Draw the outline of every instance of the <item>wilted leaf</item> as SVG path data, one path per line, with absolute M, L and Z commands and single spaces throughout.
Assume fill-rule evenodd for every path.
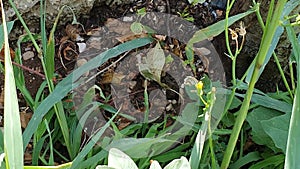
M 141 62 L 139 65 L 139 70 L 142 75 L 146 78 L 160 83 L 162 69 L 163 69 L 165 62 L 165 56 L 164 52 L 161 47 L 159 43 L 157 43 L 155 47 L 151 49 L 150 50 L 147 54 L 146 58 L 141 58 Z

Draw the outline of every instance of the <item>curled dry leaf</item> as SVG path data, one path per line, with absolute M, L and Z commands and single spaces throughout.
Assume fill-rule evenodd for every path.
M 64 58 L 69 61 L 74 60 L 72 59 L 77 59 L 78 57 L 78 52 L 77 54 L 76 49 L 74 49 L 70 46 L 67 46 L 63 51 Z
M 4 61 L 4 46 L 3 46 L 0 52 L 0 62 L 1 60 Z M 10 47 L 10 56 L 13 61 L 15 57 L 15 54 L 14 49 L 13 51 Z
M 69 24 L 68 24 L 65 29 L 65 31 L 68 37 L 73 41 L 77 41 L 82 39 L 79 34 L 79 31 L 77 27 L 73 25 Z

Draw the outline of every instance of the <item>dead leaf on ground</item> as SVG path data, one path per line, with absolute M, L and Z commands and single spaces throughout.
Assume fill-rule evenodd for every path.
M 32 113 L 27 113 L 25 109 L 24 111 L 20 112 L 21 127 L 24 128 L 26 128 L 32 116 Z

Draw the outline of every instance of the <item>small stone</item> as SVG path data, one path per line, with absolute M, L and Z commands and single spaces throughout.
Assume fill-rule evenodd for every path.
M 34 57 L 34 52 L 32 51 L 28 51 L 24 53 L 23 54 L 22 56 L 24 60 L 28 60 Z
M 79 53 L 82 53 L 86 48 L 86 43 L 77 43 L 77 45 L 79 49 Z

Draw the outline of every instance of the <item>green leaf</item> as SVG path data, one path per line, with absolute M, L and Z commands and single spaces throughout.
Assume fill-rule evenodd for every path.
M 111 148 L 109 151 L 108 160 L 108 167 L 109 167 L 117 169 L 138 169 L 138 168 L 132 159 L 126 154 L 119 150 L 115 148 Z
M 144 7 L 142 8 L 137 10 L 137 15 L 142 16 L 142 17 L 146 15 L 146 8 Z
M 165 163 L 174 159 L 179 158 L 186 155 L 186 152 L 185 151 L 190 148 L 190 144 L 194 141 L 190 140 L 190 141 L 183 144 L 181 144 L 173 148 L 168 151 L 163 153 L 164 154 L 160 154 L 152 158 L 155 159 L 162 163 Z
M 222 20 L 212 25 L 200 30 L 195 33 L 188 43 L 188 45 L 193 46 L 190 44 L 193 44 L 204 40 L 210 38 L 214 37 L 218 35 L 224 31 L 225 29 L 225 27 L 224 26 L 226 21 L 224 20 Z M 254 10 L 248 10 L 248 11 L 229 17 L 228 22 L 228 26 L 232 25 L 233 23 L 246 16 L 254 12 Z
M 4 41 L 4 37 L 3 24 L 0 24 L 0 49 L 2 49 Z M 6 22 L 7 31 L 8 35 L 11 31 L 13 27 L 14 23 L 14 21 L 8 21 L 10 22 Z
M 52 37 L 50 37 L 48 42 L 46 50 L 46 54 L 44 58 L 45 63 L 46 65 L 46 69 L 47 77 L 51 79 L 53 77 L 54 73 L 54 65 L 55 67 L 54 63 L 55 47 L 54 36 Z
M 295 93 L 293 105 L 292 113 L 289 126 L 288 138 L 287 143 L 285 168 L 299 168 L 300 164 L 300 161 L 296 158 L 300 156 L 299 142 L 300 140 L 300 129 L 299 131 L 300 125 L 300 121 L 299 123 L 300 117 L 300 86 L 299 82 L 300 78 L 300 40 L 299 42 L 300 35 L 299 35 L 297 40 L 296 35 L 293 28 L 287 26 L 287 30 L 288 36 L 292 44 L 293 50 L 297 64 L 297 79 L 298 81 Z
M 9 45 L 8 36 L 8 32 L 5 18 L 6 18 L 3 7 L 2 0 L 1 5 L 2 18 L 3 28 L 2 26 L 3 33 L 4 41 L 5 72 L 4 91 L 4 114 L 5 118 L 4 125 L 4 149 L 6 162 L 6 166 L 13 169 L 16 168 L 23 168 L 23 148 L 22 135 L 19 111 L 18 99 L 16 90 L 14 74 L 11 59 Z
M 144 29 L 142 24 L 139 22 L 133 22 L 130 27 L 131 31 L 135 34 L 141 34 L 143 30 Z
M 165 62 L 165 56 L 164 52 L 161 47 L 159 43 L 157 43 L 155 47 L 149 50 L 146 57 L 142 57 L 141 59 L 141 63 L 139 63 L 139 70 L 144 77 L 148 79 L 153 80 L 159 83 L 161 82 L 161 75 Z
M 275 144 L 276 147 L 282 150 L 282 152 L 285 152 L 286 148 L 287 139 L 288 135 L 288 131 L 289 127 L 287 124 L 289 124 L 290 120 L 290 114 L 286 114 L 279 116 L 266 120 L 262 120 L 261 123 L 262 126 L 264 131 L 270 136 Z
M 230 166 L 229 168 L 232 169 L 238 169 L 243 168 L 243 166 L 250 163 L 251 162 L 253 162 L 261 159 L 263 157 L 260 157 L 260 155 L 256 150 L 255 152 L 251 152 L 244 156 L 240 158 L 231 165 Z
M 269 168 L 273 168 L 283 163 L 284 161 L 284 156 L 283 154 L 279 154 L 281 155 L 271 156 L 268 158 L 264 160 L 257 163 L 256 163 L 249 168 L 250 169 L 258 169 L 267 168 L 269 165 Z
M 292 109 L 292 105 L 283 101 L 277 100 L 279 99 L 274 99 L 270 97 L 267 95 L 253 94 L 251 101 L 256 104 L 269 108 L 280 111 L 286 113 L 290 113 Z M 244 94 L 240 94 L 236 93 L 236 96 L 244 97 L 245 96 Z
M 272 149 L 272 150 L 276 152 L 279 151 L 275 146 L 271 138 L 265 131 L 262 125 L 263 122 L 261 121 L 270 119 L 274 117 L 276 117 L 282 115 L 280 112 L 270 109 L 263 107 L 258 107 L 248 114 L 247 119 L 246 119 L 251 127 L 252 129 L 252 133 L 251 131 L 252 136 L 252 140 L 256 143 L 260 145 L 265 145 Z
M 156 152 L 156 145 L 159 145 L 165 143 L 173 144 L 177 141 L 175 140 L 170 140 L 159 137 L 157 138 L 124 138 L 117 140 L 113 140 L 113 142 L 107 147 L 105 148 L 109 149 L 112 148 L 116 148 L 121 150 L 129 155 L 130 157 L 135 158 L 140 158 L 147 157 L 151 154 L 157 153 Z
M 171 162 L 165 167 L 163 168 L 166 169 L 189 169 L 191 168 L 189 163 L 187 159 L 185 159 L 187 158 L 182 156 L 180 159 L 176 159 Z

